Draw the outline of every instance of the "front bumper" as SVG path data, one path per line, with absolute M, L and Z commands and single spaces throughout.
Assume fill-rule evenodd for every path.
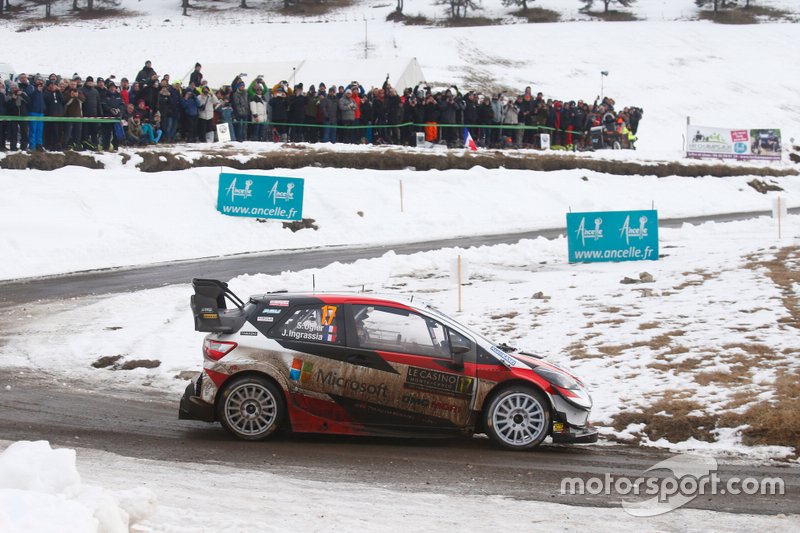
M 179 405 L 179 414 L 178 418 L 182 420 L 198 420 L 208 422 L 215 422 L 216 419 L 213 405 L 204 402 L 196 393 L 199 388 L 197 382 L 192 382 L 187 387 Z
M 597 442 L 599 433 L 597 429 L 590 425 L 580 428 L 573 427 L 563 423 L 563 427 L 562 431 L 556 431 L 555 426 L 552 435 L 552 439 L 554 443 L 565 443 L 580 444 L 593 443 Z

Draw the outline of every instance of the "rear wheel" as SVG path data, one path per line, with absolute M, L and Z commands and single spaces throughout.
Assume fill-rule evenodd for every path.
M 549 404 L 542 393 L 530 387 L 520 385 L 510 387 L 501 391 L 492 398 L 484 411 L 484 427 L 490 438 L 502 447 L 513 450 L 528 450 L 536 447 L 546 438 L 550 427 L 552 418 Z
M 265 378 L 254 376 L 244 376 L 240 378 L 233 378 L 222 391 L 217 407 L 217 416 L 224 428 L 238 438 L 245 440 L 263 440 L 274 434 L 279 428 L 283 421 L 285 409 L 283 396 L 279 387 Z

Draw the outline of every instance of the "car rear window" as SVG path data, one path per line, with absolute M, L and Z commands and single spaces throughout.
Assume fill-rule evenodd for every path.
M 296 341 L 342 345 L 344 344 L 343 316 L 339 305 L 318 304 L 320 305 L 310 305 L 293 308 L 272 334 L 280 338 Z

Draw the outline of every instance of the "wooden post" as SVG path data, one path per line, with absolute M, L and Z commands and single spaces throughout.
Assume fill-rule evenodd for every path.
M 780 241 L 781 237 L 781 198 L 782 197 L 778 196 L 777 201 L 777 207 L 778 229 L 778 238 Z
M 404 211 L 404 194 L 403 183 L 402 178 L 400 181 L 399 179 L 400 197 L 400 208 L 402 214 Z
M 462 287 L 461 289 L 462 283 L 462 258 L 459 253 L 457 260 L 457 272 L 458 294 L 458 312 L 462 312 Z

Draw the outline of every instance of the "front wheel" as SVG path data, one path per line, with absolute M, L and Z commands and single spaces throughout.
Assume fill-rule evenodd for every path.
M 268 438 L 277 431 L 283 420 L 285 410 L 283 396 L 279 387 L 264 378 L 256 376 L 245 376 L 240 378 L 234 378 L 223 390 L 217 408 L 217 416 L 224 428 L 236 437 L 245 440 L 262 440 Z
M 530 387 L 524 386 L 514 386 L 503 390 L 493 397 L 484 411 L 484 426 L 489 437 L 498 444 L 505 448 L 519 451 L 532 449 L 539 445 L 547 436 L 551 423 L 551 412 L 547 401 L 542 393 Z

